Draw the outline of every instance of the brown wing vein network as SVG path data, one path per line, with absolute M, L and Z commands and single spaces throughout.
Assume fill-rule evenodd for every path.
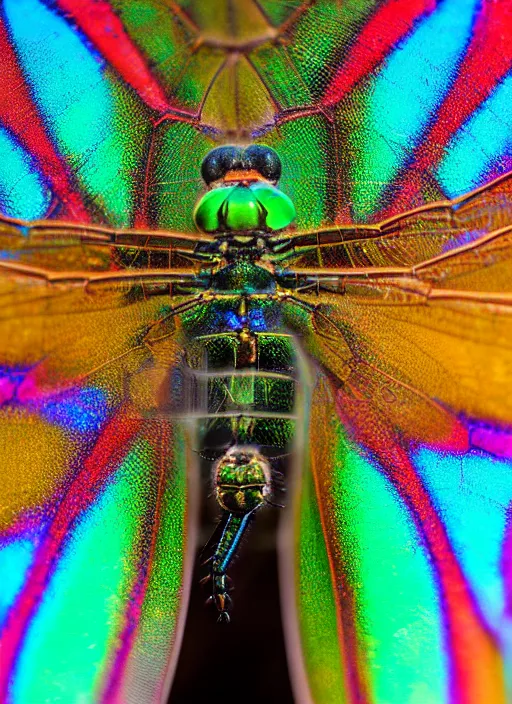
M 503 243 L 499 234 L 401 272 L 385 276 L 379 271 L 333 271 L 317 275 L 317 290 L 295 294 L 298 301 L 314 308 L 311 317 L 315 333 L 308 343 L 312 353 L 352 395 L 377 405 L 395 424 L 413 435 L 415 425 L 421 424 L 426 432 L 433 428 L 450 427 L 444 415 L 488 418 L 508 425 L 512 423 L 512 401 L 507 395 L 508 381 L 512 373 L 512 284 L 510 275 L 511 243 L 507 236 Z M 395 405 L 384 398 L 385 377 L 392 385 Z M 490 246 L 494 249 L 491 253 L 481 252 Z
M 450 251 L 456 252 L 466 244 L 471 248 L 479 245 L 487 234 L 487 242 L 500 238 L 502 243 L 512 235 L 511 225 L 512 175 L 508 173 L 478 189 L 453 200 L 441 201 L 400 214 L 374 225 L 352 225 L 323 228 L 304 232 L 292 232 L 284 236 L 273 236 L 272 241 L 282 244 L 282 261 L 295 270 L 317 266 L 328 268 L 346 267 L 381 267 L 400 264 L 405 266 L 419 264 L 437 256 L 442 257 Z
M 115 279 L 128 281 L 132 277 L 147 280 L 157 276 L 170 280 L 189 279 L 199 271 L 199 263 L 193 254 L 197 244 L 212 242 L 213 238 L 199 233 L 186 234 L 163 230 L 110 229 L 103 227 L 52 221 L 40 221 L 28 222 L 0 216 L 0 268 L 8 274 L 18 273 L 46 279 L 50 281 L 85 281 Z
M 277 48 L 286 46 L 289 42 L 287 36 L 307 10 L 315 4 L 315 0 L 307 0 L 290 11 L 287 17 L 278 25 L 274 26 L 262 6 L 255 0 L 242 0 L 231 7 L 232 20 L 227 25 L 232 36 L 222 37 L 214 36 L 201 29 L 187 11 L 172 2 L 170 8 L 179 21 L 183 23 L 194 38 L 189 48 L 190 57 L 205 48 L 218 52 L 222 52 L 224 56 L 204 90 L 203 96 L 195 112 L 182 111 L 177 109 L 160 116 L 153 124 L 156 129 L 162 122 L 175 120 L 188 122 L 213 134 L 220 132 L 223 137 L 246 138 L 253 131 L 239 127 L 234 131 L 225 127 L 219 130 L 215 124 L 210 124 L 208 117 L 204 115 L 205 105 L 217 82 L 222 80 L 224 72 L 236 69 L 245 60 L 255 73 L 265 92 L 268 101 L 273 107 L 272 123 L 291 118 L 287 110 L 282 108 L 275 99 L 261 72 L 251 58 L 250 54 L 265 44 Z M 245 17 L 245 26 L 248 17 L 255 19 L 249 31 L 255 36 L 238 38 L 239 30 L 238 26 L 241 15 Z M 303 79 L 290 57 L 287 55 L 288 64 L 296 79 L 303 84 Z M 303 110 L 308 114 L 312 112 L 317 113 L 322 107 L 311 108 L 307 106 L 294 112 L 293 118 Z M 186 73 L 188 67 L 184 65 L 181 75 L 175 77 L 175 84 L 179 84 Z M 267 123 L 267 119 L 263 119 L 260 128 Z M 238 104 L 235 108 L 235 114 L 239 108 Z M 228 98 L 224 95 L 224 101 Z

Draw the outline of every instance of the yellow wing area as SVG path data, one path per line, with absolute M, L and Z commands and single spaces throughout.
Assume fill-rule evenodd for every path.
M 330 269 L 341 267 L 363 267 L 412 266 L 439 255 L 466 242 L 473 242 L 486 234 L 493 232 L 509 225 L 512 200 L 512 175 L 508 173 L 478 189 L 453 200 L 447 200 L 420 207 L 385 220 L 374 225 L 344 225 L 307 232 L 292 233 L 285 238 L 287 245 L 282 256 L 289 266 L 296 270 L 314 267 L 322 267 Z M 282 240 L 282 236 L 275 236 L 273 240 Z
M 312 306 L 311 329 L 301 332 L 307 348 L 344 386 L 353 396 L 368 400 L 408 437 L 431 441 L 451 438 L 454 431 L 454 417 L 460 415 L 505 424 L 512 422 L 512 251 L 509 227 L 413 267 L 395 267 L 366 269 L 350 268 L 331 271 L 309 269 L 297 272 L 311 287 L 316 281 L 316 291 L 297 293 L 296 300 L 305 306 Z
M 91 272 L 123 270 L 163 268 L 198 270 L 199 265 L 192 255 L 197 244 L 212 242 L 213 238 L 205 234 L 198 233 L 190 234 L 159 230 L 117 229 L 47 220 L 29 222 L 0 216 L 0 260 L 6 262 L 15 261 L 20 265 L 56 272 L 86 271 Z
M 164 304 L 161 295 L 150 295 L 151 285 L 136 280 L 96 279 L 55 282 L 41 275 L 35 275 L 13 265 L 9 272 L 0 269 L 0 359 L 4 388 L 0 417 L 2 432 L 0 471 L 4 488 L 1 523 L 7 525 L 19 511 L 38 505 L 62 483 L 73 465 L 73 436 L 45 421 L 40 412 L 44 405 L 72 389 L 95 388 L 105 395 L 109 412 L 122 405 L 134 415 L 145 417 L 157 413 L 168 401 L 169 390 L 166 385 L 173 368 L 180 362 L 182 350 L 174 312 L 194 305 L 194 295 L 169 297 L 168 283 Z M 166 273 L 160 272 L 164 283 Z

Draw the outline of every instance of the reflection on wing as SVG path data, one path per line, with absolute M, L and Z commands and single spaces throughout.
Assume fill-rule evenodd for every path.
M 0 276 L 0 462 L 1 468 L 0 557 L 3 581 L 0 698 L 35 702 L 51 697 L 103 701 L 139 701 L 142 681 L 145 701 L 162 702 L 176 661 L 185 613 L 194 541 L 194 467 L 185 424 L 165 414 L 183 353 L 175 313 L 194 305 L 195 295 L 171 298 L 145 294 L 145 288 L 133 282 L 103 281 L 101 287 L 55 283 L 19 272 Z
M 330 269 L 341 267 L 367 267 L 412 266 L 465 244 L 475 242 L 485 234 L 510 225 L 512 221 L 512 175 L 508 173 L 483 187 L 461 197 L 424 206 L 390 218 L 374 225 L 347 225 L 294 234 L 272 238 L 287 266 L 297 270 L 314 267 L 322 267 Z

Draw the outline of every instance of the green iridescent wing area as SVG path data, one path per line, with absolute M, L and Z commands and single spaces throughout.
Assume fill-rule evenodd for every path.
M 304 287 L 289 301 L 289 325 L 299 336 L 308 355 L 322 366 L 313 385 L 306 466 L 299 482 L 294 528 L 295 564 L 288 563 L 288 584 L 293 573 L 302 652 L 294 660 L 298 683 L 305 676 L 314 702 L 357 701 L 364 697 L 377 702 L 411 702 L 480 701 L 507 702 L 507 674 L 510 666 L 507 650 L 510 530 L 512 413 L 510 383 L 512 376 L 512 297 L 510 269 L 511 245 L 507 227 L 412 267 L 326 269 L 304 275 Z M 289 643 L 297 643 L 297 626 L 288 616 Z
M 83 242 L 79 247 L 78 233 L 66 233 L 57 227 L 50 239 L 50 222 L 44 230 L 33 224 L 33 246 L 19 252 L 22 261 L 3 262 L 1 282 L 0 349 L 2 506 L 1 511 L 2 601 L 1 672 L 2 699 L 23 702 L 61 699 L 68 701 L 161 701 L 166 698 L 178 653 L 184 622 L 195 543 L 195 465 L 186 423 L 169 414 L 175 373 L 183 356 L 175 310 L 187 310 L 196 298 L 191 294 L 173 295 L 173 282 L 187 280 L 182 271 L 160 268 L 158 285 L 147 268 L 140 277 L 133 270 L 105 266 L 105 231 L 82 232 Z M 30 263 L 42 241 L 44 245 L 36 269 Z M 54 268 L 40 266 L 49 251 Z M 78 268 L 63 270 L 60 253 L 66 266 L 75 263 Z M 120 257 L 120 250 L 112 246 L 111 258 Z

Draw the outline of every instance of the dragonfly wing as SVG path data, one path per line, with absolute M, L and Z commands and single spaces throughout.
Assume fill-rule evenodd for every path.
M 509 567 L 512 443 L 512 298 L 510 294 L 510 246 L 507 232 L 497 233 L 418 266 L 394 273 L 351 270 L 333 277 L 318 275 L 318 290 L 313 294 L 299 294 L 291 305 L 290 324 L 297 330 L 303 320 L 292 306 L 310 306 L 310 328 L 300 331 L 307 353 L 321 365 L 313 392 L 308 442 L 309 464 L 299 483 L 294 531 L 295 546 L 294 585 L 302 650 L 296 669 L 306 675 L 314 702 L 334 702 L 339 687 L 347 702 L 366 700 L 394 702 L 507 701 L 505 666 L 509 665 L 510 589 Z
M 12 701 L 165 701 L 183 626 L 194 541 L 194 478 L 187 427 L 171 413 L 172 395 L 177 387 L 181 349 L 172 306 L 187 306 L 192 295 L 173 299 L 149 294 L 145 286 L 125 280 L 53 282 L 43 277 L 12 270 L 0 278 L 1 315 L 0 320 L 0 444 L 2 480 L 0 562 L 2 566 L 1 699 Z
M 512 177 L 509 173 L 472 192 L 451 200 L 441 201 L 405 212 L 372 225 L 348 225 L 326 228 L 303 233 L 292 233 L 284 237 L 275 236 L 274 240 L 280 240 L 278 245 L 283 251 L 281 258 L 296 270 L 312 267 L 335 269 L 341 267 L 356 267 L 413 266 L 469 243 L 475 242 L 485 235 L 510 225 L 510 214 L 512 207 Z
M 299 228 L 319 227 L 328 223 L 374 223 L 417 206 L 460 195 L 510 170 L 507 145 L 512 124 L 508 110 L 512 54 L 504 39 L 510 26 L 508 8 L 500 3 L 470 1 L 443 3 L 373 0 L 335 7 L 328 1 L 290 9 L 275 46 L 259 45 L 250 52 L 250 60 L 277 104 L 274 120 L 269 120 L 268 130 L 257 138 L 277 149 L 285 165 L 281 185 L 297 206 Z M 265 3 L 266 11 L 276 24 L 283 11 L 273 3 Z
M 198 243 L 207 244 L 213 241 L 212 237 L 198 232 L 192 235 L 161 230 L 157 231 L 131 229 L 119 230 L 97 226 L 79 225 L 75 223 L 44 220 L 31 222 L 0 216 L 0 266 L 5 269 L 20 267 L 29 274 L 31 267 L 49 279 L 58 272 L 84 272 L 83 279 L 88 279 L 87 275 L 102 272 L 126 270 L 129 279 L 135 270 L 170 269 L 179 269 L 181 278 L 188 272 L 198 271 L 199 265 L 193 253 Z

